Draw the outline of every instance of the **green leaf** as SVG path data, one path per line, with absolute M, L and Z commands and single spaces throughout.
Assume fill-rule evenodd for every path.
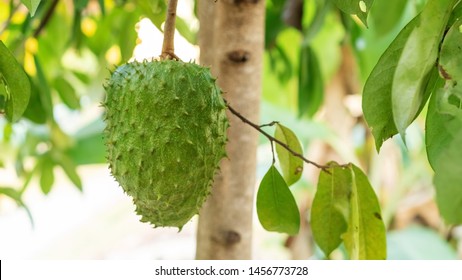
M 334 163 L 329 163 L 330 168 L 326 171 L 322 171 L 319 177 L 317 189 L 313 202 L 311 212 L 311 226 L 314 239 L 326 256 L 329 256 L 333 250 L 337 248 L 342 243 L 341 235 L 347 231 L 347 222 L 349 215 L 349 198 L 351 190 L 351 171 L 347 168 L 341 167 Z
M 28 119 L 38 124 L 43 124 L 46 122 L 47 118 L 47 114 L 44 108 L 41 97 L 41 93 L 39 87 L 35 85 L 34 84 L 32 80 L 31 82 L 31 93 L 30 100 L 26 109 L 23 116 Z
M 428 157 L 431 164 L 435 172 L 434 181 L 436 192 L 436 200 L 440 213 L 446 222 L 450 224 L 462 224 L 462 175 L 460 167 L 462 164 L 462 151 L 460 148 L 462 144 L 462 85 L 448 86 L 443 89 L 441 89 L 433 96 L 430 104 L 426 122 L 427 130 L 426 134 Z
M 342 235 L 346 247 L 351 259 L 386 259 L 386 232 L 384 224 L 382 220 L 380 206 L 376 195 L 367 178 L 361 170 L 354 165 L 350 164 L 351 178 L 350 208 L 348 222 L 348 228 L 346 233 Z
M 61 76 L 59 76 L 54 80 L 53 84 L 61 99 L 66 106 L 71 109 L 75 110 L 80 108 L 80 100 L 76 93 L 76 92 L 73 86 L 65 79 Z
M 41 1 L 42 0 L 21 0 L 21 1 L 29 10 L 31 17 L 34 16 L 37 9 Z
M 302 174 L 303 170 L 303 160 L 300 158 L 295 156 L 286 149 L 278 144 L 276 144 L 276 150 L 277 154 L 281 167 L 284 178 L 288 186 L 292 185 L 299 180 Z M 302 148 L 300 142 L 295 134 L 288 128 L 278 123 L 276 126 L 275 134 L 275 138 L 279 140 L 285 144 L 295 152 L 301 155 L 303 154 Z
M 456 0 L 430 0 L 420 15 L 420 19 L 418 23 L 411 32 L 402 52 L 394 74 L 392 86 L 392 108 L 393 118 L 397 129 L 404 141 L 406 128 L 412 123 L 423 103 L 425 103 L 424 90 L 429 73 L 434 66 L 437 59 L 439 46 L 448 20 Z
M 106 161 L 106 150 L 104 145 L 103 136 L 103 132 L 104 124 L 101 118 L 98 119 L 83 127 L 72 136 L 75 140 L 75 145 L 66 150 L 66 154 L 70 157 L 73 162 L 78 165 L 88 164 L 105 163 Z
M 444 152 L 453 140 L 453 132 L 445 125 L 450 123 L 454 119 L 453 115 L 445 113 L 442 107 L 453 106 L 456 110 L 460 107 L 456 100 L 452 105 L 449 100 L 450 98 L 444 96 L 452 94 L 450 89 L 443 89 L 444 82 L 441 78 L 437 85 L 438 90 L 433 93 L 429 103 L 425 127 L 425 141 L 428 160 L 434 171 L 435 170 L 437 162 L 442 153 Z M 447 103 L 444 106 L 443 103 Z
M 29 209 L 24 202 L 23 202 L 21 193 L 15 189 L 6 187 L 0 187 L 0 194 L 4 195 L 12 199 L 21 207 L 23 207 L 27 214 L 32 225 L 33 226 L 34 225 L 34 221 L 30 211 Z
M 68 156 L 63 153 L 58 153 L 54 155 L 53 159 L 56 163 L 56 164 L 60 165 L 63 170 L 74 185 L 81 191 L 82 191 L 82 183 L 79 175 L 78 174 L 76 170 L 76 166 Z
M 457 252 L 448 242 L 433 229 L 421 226 L 413 226 L 397 231 L 391 231 L 388 235 L 387 246 L 388 256 L 387 260 L 457 260 Z
M 14 122 L 18 121 L 26 109 L 30 98 L 30 83 L 27 75 L 11 53 L 0 39 L 0 87 L 5 86 L 7 95 L 5 99 L 6 105 L 5 107 L 6 117 L 9 121 Z
M 283 178 L 274 166 L 272 165 L 262 180 L 257 193 L 257 199 L 256 203 L 257 213 L 260 222 L 265 229 L 269 231 L 274 231 L 294 235 L 298 233 L 300 225 L 300 216 L 298 208 L 294 198 Z
M 446 35 L 444 39 L 443 43 L 441 47 L 439 59 L 439 70 L 442 76 L 447 80 L 462 81 L 462 32 L 460 28 L 462 25 L 462 19 L 458 19 L 452 26 Z
M 379 151 L 384 141 L 398 133 L 393 119 L 391 94 L 394 74 L 398 64 L 405 44 L 409 36 L 419 21 L 419 17 L 416 17 L 405 26 L 383 54 L 369 76 L 364 87 L 362 99 L 362 105 L 364 116 L 371 130 L 375 140 L 377 151 Z
M 40 173 L 40 186 L 42 191 L 45 195 L 49 193 L 50 192 L 54 182 L 54 167 L 55 165 L 52 159 L 49 155 L 44 155 L 40 161 L 40 168 L 39 166 L 38 170 Z
M 39 96 L 44 110 L 49 118 L 52 119 L 54 114 L 53 111 L 53 106 L 51 94 L 51 91 L 40 61 L 38 57 L 34 56 L 35 67 L 36 67 L 37 72 L 37 76 L 36 83 L 34 83 L 37 87 L 39 91 Z
M 310 46 L 302 46 L 300 54 L 299 82 L 298 91 L 298 104 L 299 116 L 306 114 L 311 117 L 316 113 L 322 104 L 324 95 L 324 87 L 322 75 L 319 63 L 316 54 Z
M 385 1 L 375 1 L 373 8 L 371 11 L 370 17 L 373 23 L 374 29 L 378 35 L 384 35 L 393 30 L 394 27 L 398 25 L 406 9 L 405 9 L 408 1 L 398 0 L 389 0 Z
M 352 14 L 358 16 L 358 17 L 363 23 L 367 28 L 367 17 L 370 10 L 374 2 L 374 0 L 334 0 L 335 5 L 344 12 L 348 14 Z

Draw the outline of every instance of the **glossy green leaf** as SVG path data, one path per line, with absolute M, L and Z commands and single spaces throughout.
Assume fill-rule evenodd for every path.
M 31 17 L 34 16 L 37 9 L 41 1 L 42 0 L 21 0 L 21 1 L 29 10 L 29 14 L 30 12 Z
M 321 69 L 315 52 L 314 52 L 310 46 L 302 46 L 300 53 L 299 81 L 298 92 L 298 104 L 299 116 L 307 114 L 310 118 L 316 113 L 322 104 L 324 96 L 324 87 Z
M 405 10 L 408 1 L 398 0 L 380 0 L 374 2 L 374 5 L 370 15 L 370 19 L 372 20 L 374 29 L 379 35 L 383 35 L 393 30 L 399 23 L 406 9 Z
M 81 191 L 82 191 L 82 183 L 80 177 L 77 172 L 76 170 L 76 166 L 68 156 L 63 153 L 57 153 L 53 158 L 57 165 L 61 166 L 61 167 L 65 173 L 74 185 Z
M 398 133 L 393 119 L 392 106 L 392 88 L 394 75 L 405 45 L 412 31 L 419 22 L 421 18 L 418 16 L 406 25 L 382 55 L 366 81 L 363 92 L 362 101 L 362 105 L 364 116 L 371 130 L 375 140 L 377 150 L 379 150 L 385 140 Z
M 403 50 L 395 71 L 392 86 L 392 109 L 393 117 L 397 130 L 405 140 L 405 131 L 415 118 L 419 110 L 426 101 L 424 95 L 424 88 L 426 84 L 429 73 L 434 66 L 437 59 L 439 46 L 448 20 L 456 0 L 429 0 L 421 14 L 419 22 L 411 32 Z
M 277 154 L 281 167 L 284 178 L 288 186 L 292 185 L 299 180 L 302 174 L 303 170 L 303 160 L 300 158 L 295 156 L 286 149 L 278 144 L 276 144 L 276 150 Z M 295 134 L 288 128 L 278 123 L 276 126 L 275 134 L 275 138 L 279 140 L 285 144 L 295 152 L 303 156 L 303 151 L 300 142 Z
M 59 76 L 54 80 L 53 84 L 60 97 L 60 98 L 67 107 L 75 110 L 80 108 L 80 100 L 73 86 L 65 79 L 61 76 Z
M 45 195 L 49 193 L 50 192 L 54 182 L 54 165 L 55 165 L 51 157 L 46 155 L 44 155 L 39 164 L 41 166 L 37 169 L 40 173 L 40 186 L 42 191 Z
M 261 224 L 266 230 L 279 232 L 294 235 L 298 233 L 300 225 L 300 216 L 298 208 L 294 198 L 283 178 L 275 167 L 272 165 L 261 181 L 257 194 L 256 207 L 259 220 Z
M 365 26 L 367 26 L 367 17 L 372 6 L 374 2 L 374 0 L 334 0 L 335 5 L 344 12 L 348 14 L 356 15 L 362 21 Z
M 455 22 L 447 33 L 444 39 L 443 43 L 441 47 L 439 59 L 439 70 L 442 76 L 447 80 L 462 81 L 462 32 L 460 28 L 462 25 L 462 19 L 460 19 Z
M 12 122 L 18 121 L 26 109 L 30 98 L 30 86 L 29 79 L 27 75 L 11 53 L 0 39 L 0 87 L 6 87 L 6 97 L 4 97 L 6 118 Z
M 349 198 L 351 190 L 351 172 L 349 168 L 340 167 L 334 163 L 329 163 L 330 167 L 327 171 L 329 172 L 322 171 L 319 177 L 317 189 L 313 202 L 311 212 L 311 226 L 314 239 L 326 256 L 329 256 L 331 252 L 339 246 L 342 242 L 341 235 L 347 231 L 347 222 L 349 215 Z
M 357 260 L 360 259 L 386 259 L 386 229 L 381 217 L 381 209 L 376 195 L 365 174 L 360 169 L 353 165 L 350 166 L 351 176 L 350 208 L 348 222 L 348 229 L 342 236 L 347 250 L 351 259 Z

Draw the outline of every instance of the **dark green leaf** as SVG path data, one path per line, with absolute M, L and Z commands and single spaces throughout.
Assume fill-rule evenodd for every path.
M 105 5 L 105 1 L 103 0 L 98 0 L 98 1 L 102 15 L 104 16 L 106 13 Z
M 25 112 L 24 113 L 24 117 L 38 124 L 43 124 L 46 122 L 47 118 L 47 114 L 44 108 L 41 97 L 41 93 L 39 87 L 35 85 L 34 84 L 32 80 L 31 82 L 31 94 L 29 103 Z
M 276 150 L 281 167 L 284 178 L 288 186 L 292 185 L 299 180 L 302 174 L 303 170 L 303 160 L 300 158 L 295 156 L 286 149 L 278 144 L 276 144 Z M 276 124 L 275 138 L 279 140 L 285 144 L 295 152 L 301 155 L 303 154 L 302 148 L 300 142 L 295 134 L 288 128 L 280 124 Z
M 340 167 L 335 163 L 328 163 L 332 167 L 327 170 L 328 172 L 322 171 L 319 177 L 317 189 L 313 202 L 311 212 L 311 224 L 314 239 L 326 256 L 329 256 L 331 252 L 339 246 L 342 242 L 341 235 L 347 231 L 347 222 L 349 215 L 349 198 L 351 190 L 351 171 L 347 168 Z
M 296 202 L 286 183 L 276 168 L 272 165 L 262 180 L 257 193 L 257 198 L 256 205 L 258 217 L 260 222 L 265 229 L 269 231 L 274 231 L 294 235 L 298 233 L 300 225 L 300 216 Z
M 408 1 L 398 0 L 388 0 L 386 1 L 383 0 L 379 1 L 375 1 L 370 16 L 373 23 L 374 30 L 380 35 L 384 35 L 393 30 L 394 27 L 398 25 L 406 9 L 405 9 Z
M 74 9 L 80 11 L 84 9 L 88 4 L 89 0 L 74 0 Z
M 334 2 L 339 9 L 348 14 L 357 15 L 360 20 L 362 21 L 365 26 L 367 26 L 367 17 L 370 10 L 374 2 L 374 0 L 334 0 Z
M 40 91 L 39 96 L 40 97 L 43 108 L 49 118 L 53 118 L 53 107 L 51 95 L 51 90 L 50 88 L 41 64 L 39 58 L 36 56 L 34 56 L 34 60 L 37 72 L 37 81 L 35 84 L 39 90 Z
M 40 186 L 42 191 L 45 195 L 49 193 L 50 192 L 54 182 L 54 168 L 55 164 L 50 156 L 46 154 L 41 159 L 40 158 L 38 171 L 40 172 Z
M 310 46 L 304 46 L 301 48 L 299 76 L 298 99 L 299 116 L 306 114 L 311 117 L 316 113 L 322 104 L 324 95 L 324 88 L 322 75 L 316 54 Z
M 53 83 L 55 88 L 64 104 L 71 109 L 79 109 L 80 107 L 80 100 L 75 91 L 75 90 L 71 84 L 65 79 L 61 76 L 58 76 L 54 81 Z
M 460 29 L 462 25 L 462 19 L 460 19 L 454 23 L 446 35 L 444 39 L 443 43 L 441 47 L 439 59 L 439 68 L 440 72 L 445 79 L 450 80 L 458 81 L 462 81 L 462 30 Z
M 406 128 L 412 123 L 418 113 L 419 109 L 426 101 L 424 97 L 424 88 L 427 82 L 427 78 L 437 59 L 439 45 L 454 4 L 456 0 L 430 0 L 425 7 L 420 16 L 420 21 L 411 32 L 402 51 L 402 53 L 394 73 L 391 97 L 393 118 L 397 129 L 404 141 Z
M 37 9 L 41 1 L 42 0 L 21 0 L 21 1 L 29 10 L 31 17 L 34 16 Z
M 7 95 L 4 99 L 6 104 L 5 109 L 6 116 L 9 121 L 14 122 L 18 121 L 26 109 L 30 98 L 30 83 L 27 75 L 11 53 L 0 39 L 0 87 L 5 86 Z
M 382 220 L 380 206 L 376 195 L 367 178 L 361 170 L 354 165 L 350 165 L 351 177 L 350 208 L 348 222 L 348 229 L 346 233 L 342 235 L 346 247 L 351 259 L 386 259 L 386 230 Z
M 81 191 L 82 191 L 82 183 L 80 177 L 77 172 L 76 170 L 76 166 L 68 156 L 63 153 L 57 153 L 53 158 L 57 165 L 60 165 L 61 167 L 68 177 L 77 188 Z
M 364 116 L 371 130 L 375 140 L 377 150 L 379 150 L 383 142 L 394 135 L 398 133 L 393 119 L 392 106 L 392 93 L 393 77 L 401 56 L 403 49 L 410 34 L 421 19 L 417 16 L 405 26 L 383 54 L 369 76 L 364 87 L 362 101 L 362 105 Z

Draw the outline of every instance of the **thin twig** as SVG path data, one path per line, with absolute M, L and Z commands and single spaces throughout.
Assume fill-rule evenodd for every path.
M 40 23 L 38 27 L 33 34 L 34 39 L 35 38 L 39 38 L 38 37 L 43 30 L 49 22 L 56 8 L 59 1 L 60 0 L 54 0 L 51 4 L 41 22 Z
M 174 53 L 174 39 L 175 29 L 176 13 L 178 0 L 169 0 L 167 10 L 166 20 L 164 26 L 164 34 L 162 50 L 161 56 L 160 54 L 161 59 L 173 59 L 180 60 Z
M 265 136 L 271 143 L 274 142 L 278 144 L 289 152 L 296 157 L 297 157 L 303 160 L 303 161 L 327 172 L 330 167 L 330 166 L 326 165 L 322 165 L 305 158 L 302 154 L 298 153 L 290 148 L 288 145 L 273 137 L 263 130 L 262 130 L 260 126 L 252 122 L 243 116 L 238 112 L 225 100 L 226 105 L 230 112 L 241 120 L 255 129 Z M 273 125 L 277 123 L 278 122 L 272 122 Z M 344 165 L 339 165 L 342 166 Z

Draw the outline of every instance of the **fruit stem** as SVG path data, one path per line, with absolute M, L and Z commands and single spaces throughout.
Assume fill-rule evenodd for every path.
M 298 153 L 290 148 L 287 144 L 273 137 L 262 129 L 261 127 L 267 126 L 271 126 L 278 123 L 274 121 L 269 124 L 264 125 L 260 126 L 252 122 L 243 116 L 238 112 L 229 104 L 227 100 L 224 100 L 227 107 L 230 112 L 244 122 L 262 134 L 273 144 L 273 142 L 278 144 L 292 154 L 292 155 L 301 159 L 308 164 L 310 164 L 325 172 L 330 173 L 328 170 L 331 166 L 327 165 L 322 165 L 310 160 L 305 158 L 302 154 Z M 343 165 L 338 165 L 341 167 L 348 167 L 348 163 Z M 274 155 L 273 158 L 274 160 Z
M 162 50 L 160 57 L 163 60 L 167 59 L 174 60 L 180 60 L 174 53 L 174 39 L 175 29 L 176 13 L 178 0 L 169 0 L 167 9 L 166 20 L 164 26 L 164 34 Z

